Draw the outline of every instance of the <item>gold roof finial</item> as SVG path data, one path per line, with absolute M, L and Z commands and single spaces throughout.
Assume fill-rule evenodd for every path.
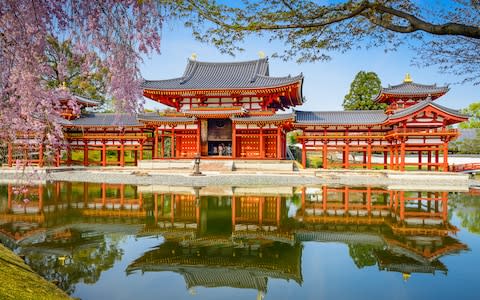
M 266 55 L 265 54 L 263 51 L 259 51 L 258 54 L 259 58 L 261 59 L 265 58 Z
M 197 59 L 197 54 L 196 53 L 192 53 L 190 59 L 194 61 L 198 60 Z
M 413 81 L 409 73 L 406 73 L 404 80 L 404 83 L 409 83 L 413 82 Z
M 403 280 L 406 282 L 411 276 L 411 274 L 407 273 L 402 273 Z

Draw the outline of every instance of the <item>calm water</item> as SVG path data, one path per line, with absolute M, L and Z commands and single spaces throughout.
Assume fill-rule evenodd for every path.
M 0 238 L 3 243 L 26 257 L 26 261 L 45 278 L 54 281 L 71 295 L 83 299 L 375 299 L 478 299 L 480 266 L 480 197 L 469 193 L 458 193 L 390 190 L 372 187 L 337 187 L 331 186 L 303 187 L 225 187 L 183 188 L 55 182 L 51 184 L 20 189 L 12 185 L 0 185 Z

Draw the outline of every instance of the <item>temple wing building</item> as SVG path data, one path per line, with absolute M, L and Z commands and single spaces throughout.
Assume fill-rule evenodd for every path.
M 403 82 L 398 85 L 382 88 L 374 100 L 379 103 L 387 103 L 387 110 L 332 111 L 294 111 L 295 121 L 293 126 L 303 132 L 298 138 L 302 146 L 302 166 L 307 167 L 307 152 L 312 151 L 322 152 L 322 168 L 336 167 L 345 168 L 353 167 L 370 169 L 377 167 L 385 169 L 404 170 L 409 166 L 420 169 L 448 171 L 448 143 L 458 137 L 458 131 L 449 126 L 468 120 L 467 116 L 456 110 L 445 107 L 433 101 L 442 96 L 448 91 L 448 87 L 438 87 L 434 85 L 425 85 L 414 83 L 408 74 Z M 406 155 L 415 153 L 418 157 L 417 161 L 407 162 Z M 374 153 L 384 157 L 381 162 L 373 162 Z M 350 158 L 356 154 L 364 159 L 358 162 Z M 341 160 L 336 159 L 337 154 L 341 155 Z

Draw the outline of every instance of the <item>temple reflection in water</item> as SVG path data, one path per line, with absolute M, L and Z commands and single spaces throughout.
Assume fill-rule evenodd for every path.
M 448 267 L 440 261 L 442 256 L 467 250 L 467 246 L 454 237 L 458 229 L 448 221 L 448 192 L 402 191 L 368 187 L 230 187 L 191 187 L 141 186 L 56 182 L 51 184 L 32 187 L 0 186 L 0 238 L 3 243 L 26 255 L 29 263 L 47 278 L 60 280 L 67 291 L 80 281 L 94 282 L 122 256 L 122 251 L 116 247 L 119 237 L 128 235 L 138 237 L 162 236 L 159 244 L 127 264 L 126 275 L 130 276 L 139 272 L 174 272 L 183 276 L 188 289 L 199 287 L 226 287 L 256 289 L 260 295 L 267 292 L 268 280 L 272 278 L 290 281 L 302 285 L 302 252 L 305 242 L 347 244 L 351 257 L 358 268 L 376 265 L 380 271 L 401 272 L 405 280 L 414 273 L 447 273 Z

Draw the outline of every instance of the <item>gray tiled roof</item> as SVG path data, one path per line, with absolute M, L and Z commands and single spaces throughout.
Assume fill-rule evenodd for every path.
M 74 97 L 78 102 L 83 103 L 89 106 L 97 106 L 101 104 L 98 101 L 83 97 L 78 95 L 74 95 Z
M 182 111 L 186 116 L 191 115 L 226 115 L 224 114 L 231 115 L 241 115 L 246 113 L 247 111 L 245 108 L 241 107 L 232 107 L 232 108 L 227 110 L 227 109 L 212 110 L 208 109 L 187 109 Z
M 142 122 L 153 122 L 172 123 L 191 123 L 196 121 L 196 117 L 171 116 L 162 116 L 156 113 L 149 113 L 147 114 L 142 114 L 138 115 L 137 119 Z
M 368 111 L 364 110 L 365 111 L 294 111 L 295 117 L 295 122 L 299 124 L 333 125 L 365 125 L 380 124 L 387 120 L 387 116 L 383 110 L 372 110 Z
M 253 122 L 251 123 L 260 122 L 273 122 L 278 121 L 293 120 L 294 116 L 294 115 L 290 113 L 291 114 L 278 114 L 259 116 L 255 116 L 235 117 L 231 117 L 232 121 L 237 122 Z
M 381 89 L 380 94 L 385 93 L 383 94 L 404 95 L 425 95 L 432 94 L 445 93 L 449 90 L 448 86 L 442 86 L 438 88 L 436 84 L 430 85 L 425 85 L 412 82 L 404 82 L 404 83 L 387 87 Z
M 201 62 L 194 60 L 189 60 L 184 73 L 182 77 L 164 80 L 144 81 L 142 87 L 146 89 L 171 90 L 210 89 L 230 89 L 275 87 L 282 86 L 303 80 L 303 75 L 282 77 L 269 77 L 269 71 L 268 58 L 264 58 L 256 60 L 240 62 L 229 62 L 225 63 L 211 62 Z
M 421 101 L 416 104 L 409 107 L 405 109 L 398 111 L 390 116 L 389 119 L 395 119 L 403 117 L 409 115 L 426 107 L 430 105 L 444 112 L 455 116 L 462 117 L 469 117 L 465 115 L 464 115 L 457 110 L 448 108 L 434 102 L 430 100 L 423 100 L 425 101 Z
M 83 115 L 79 118 L 71 121 L 71 126 L 79 127 L 98 126 L 143 126 L 143 124 L 138 121 L 135 114 L 125 114 L 103 113 L 92 113 L 90 114 Z

